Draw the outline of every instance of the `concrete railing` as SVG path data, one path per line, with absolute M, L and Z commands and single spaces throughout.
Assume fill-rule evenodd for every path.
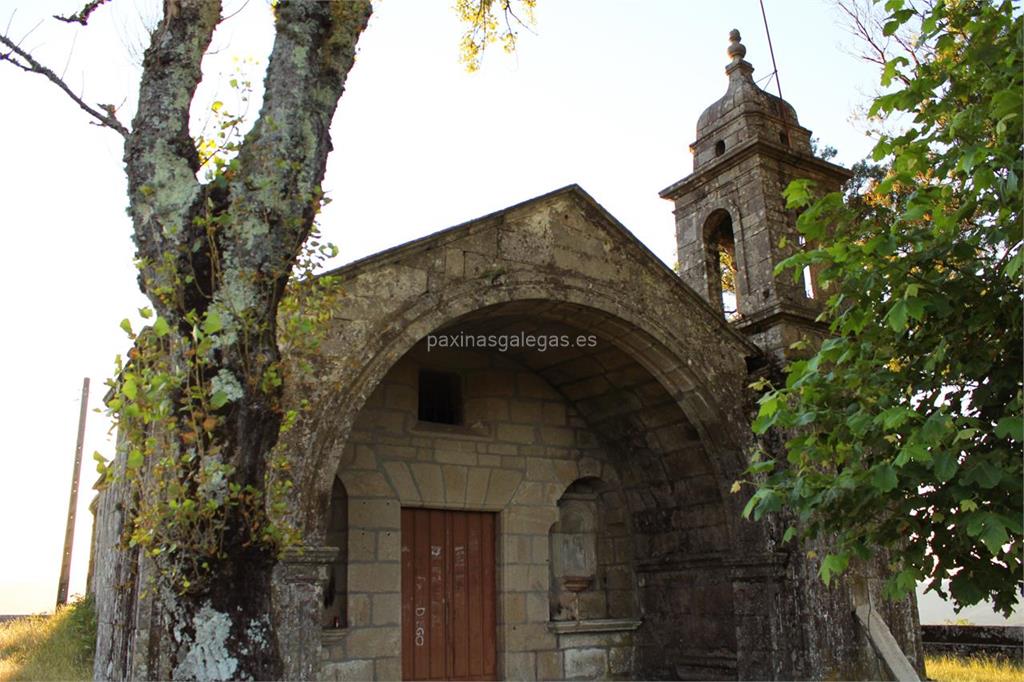
M 1021 661 L 1024 657 L 1024 626 L 923 625 L 922 630 L 922 637 L 926 653 L 933 655 L 955 655 L 959 656 L 980 655 L 996 656 Z

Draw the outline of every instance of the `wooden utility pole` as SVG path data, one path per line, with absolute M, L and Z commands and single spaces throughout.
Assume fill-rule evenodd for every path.
M 89 385 L 89 378 L 85 377 L 83 382 L 78 430 L 76 445 L 68 513 L 57 599 L 57 608 L 67 604 L 72 551 L 76 514 L 79 481 L 88 405 Z

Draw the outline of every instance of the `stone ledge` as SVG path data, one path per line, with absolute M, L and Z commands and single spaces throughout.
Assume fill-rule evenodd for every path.
M 643 621 L 631 619 L 589 619 L 576 621 L 552 621 L 547 624 L 550 631 L 558 635 L 589 633 L 612 632 L 627 632 L 634 631 L 640 627 Z
M 321 643 L 324 645 L 328 645 L 343 641 L 349 632 L 348 628 L 338 627 L 340 628 L 323 628 L 321 631 Z
M 324 546 L 307 546 L 305 547 L 294 547 L 286 549 L 279 558 L 279 563 L 288 565 L 291 564 L 317 564 L 324 565 L 331 564 L 340 551 L 338 547 Z
M 410 434 L 442 438 L 471 439 L 485 442 L 489 442 L 494 439 L 494 427 L 489 423 L 485 423 L 480 427 L 457 424 L 444 424 L 417 420 L 409 429 Z

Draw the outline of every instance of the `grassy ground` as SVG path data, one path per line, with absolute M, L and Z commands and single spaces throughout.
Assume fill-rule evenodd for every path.
M 95 613 L 91 599 L 84 599 L 75 602 L 52 616 L 33 616 L 0 624 L 0 682 L 19 680 L 90 680 L 92 676 L 92 665 L 96 631 Z M 1024 680 L 1024 664 L 981 658 L 930 657 L 925 660 L 928 677 L 939 682 L 1003 682 Z
M 1014 663 L 983 657 L 959 658 L 946 656 L 936 657 L 928 656 L 926 660 L 926 671 L 929 678 L 942 682 L 1018 682 L 1024 679 L 1024 666 L 1019 661 Z
M 60 610 L 52 616 L 32 616 L 0 624 L 0 681 L 17 680 L 90 680 L 92 676 L 92 665 L 96 634 L 95 613 L 91 599 L 81 599 Z

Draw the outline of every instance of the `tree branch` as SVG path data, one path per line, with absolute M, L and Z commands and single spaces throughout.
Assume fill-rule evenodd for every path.
M 191 287 L 186 286 L 192 271 L 190 252 L 198 229 L 195 219 L 203 205 L 205 194 L 195 175 L 199 167 L 198 153 L 189 131 L 189 111 L 195 90 L 202 78 L 201 63 L 220 19 L 221 7 L 219 0 L 165 0 L 163 17 L 151 36 L 151 42 L 144 55 L 137 112 L 126 144 L 124 157 L 128 179 L 130 206 L 138 255 L 142 263 L 141 284 L 161 313 L 176 319 L 189 309 L 202 309 Z M 173 292 L 179 300 L 173 300 L 161 292 Z
M 230 229 L 242 233 L 238 239 L 229 239 L 237 253 L 225 254 L 226 261 L 269 275 L 283 286 L 299 248 L 309 232 L 320 204 L 322 179 L 331 145 L 329 128 L 349 72 L 354 62 L 357 42 L 371 15 L 371 0 L 289 0 L 278 5 L 276 36 L 265 79 L 265 94 L 259 118 L 240 149 L 238 178 L 232 183 Z M 254 242 L 253 234 L 265 235 Z
M 5 35 L 0 34 L 0 44 L 6 48 L 6 52 L 0 54 L 0 61 L 4 61 L 27 72 L 42 75 L 57 86 L 81 108 L 96 120 L 98 125 L 111 128 L 127 139 L 130 131 L 115 117 L 116 109 L 111 105 L 96 105 L 100 108 L 90 106 L 80 96 L 76 95 L 64 81 L 50 69 L 39 62 L 27 51 L 22 48 Z
M 90 0 L 80 11 L 75 14 L 66 16 L 57 15 L 53 15 L 54 18 L 65 23 L 77 23 L 83 26 L 86 25 L 92 13 L 100 6 L 110 0 Z

